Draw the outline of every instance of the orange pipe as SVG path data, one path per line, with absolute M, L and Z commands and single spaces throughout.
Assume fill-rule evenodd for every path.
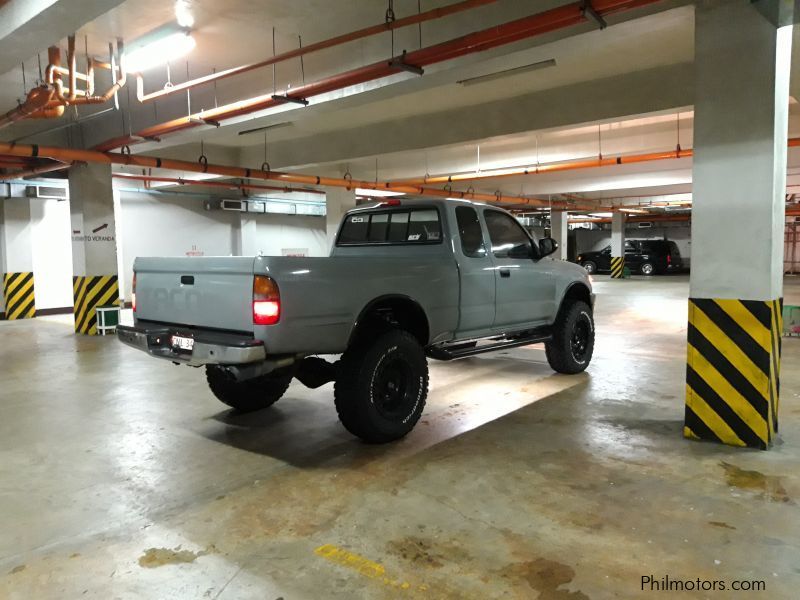
M 72 164 L 67 164 L 59 162 L 54 163 L 17 172 L 9 173 L 3 178 L 9 179 L 7 178 L 22 179 L 28 177 L 65 170 L 70 168 Z
M 198 173 L 209 173 L 234 178 L 253 179 L 310 185 L 317 185 L 350 189 L 361 188 L 380 190 L 390 190 L 425 196 L 461 198 L 505 205 L 548 207 L 578 210 L 576 205 L 563 202 L 551 202 L 544 200 L 510 195 L 477 193 L 473 191 L 460 192 L 422 186 L 397 185 L 386 182 L 355 180 L 351 178 L 337 178 L 237 167 L 121 153 L 101 152 L 93 150 L 68 149 L 55 147 L 12 144 L 0 142 L 0 155 L 23 157 L 44 157 L 67 162 L 75 161 L 167 169 Z M 595 210 L 597 206 L 587 204 L 585 210 Z
M 54 91 L 46 86 L 39 86 L 31 90 L 28 94 L 24 102 L 15 108 L 0 116 L 0 128 L 11 124 L 15 122 L 28 117 L 40 111 L 47 106 L 53 96 Z
M 144 93 L 144 80 L 141 74 L 137 72 L 137 99 L 141 102 L 147 102 L 165 96 L 254 70 L 262 68 L 325 49 L 392 30 L 440 18 L 496 2 L 499 0 L 466 0 L 454 4 L 434 9 L 414 15 L 364 28 L 286 52 L 263 61 L 229 69 L 182 83 L 147 94 Z

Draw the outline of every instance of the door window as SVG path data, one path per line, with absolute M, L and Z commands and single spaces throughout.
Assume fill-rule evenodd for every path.
M 532 247 L 531 240 L 520 224 L 512 217 L 504 213 L 493 210 L 486 210 L 484 214 L 493 252 L 496 258 L 507 258 L 524 249 Z
M 478 218 L 477 211 L 473 208 L 465 206 L 460 206 L 456 208 L 456 216 L 462 250 L 465 256 L 469 257 L 478 258 L 485 257 L 486 253 L 481 226 Z

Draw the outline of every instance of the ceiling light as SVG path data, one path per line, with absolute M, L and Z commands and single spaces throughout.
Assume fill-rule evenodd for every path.
M 637 208 L 618 208 L 619 212 L 637 214 L 648 214 L 649 211 L 645 209 Z
M 375 190 L 363 188 L 356 188 L 355 191 L 356 195 L 360 196 L 371 197 L 388 197 L 401 195 L 405 195 L 405 193 L 386 190 Z
M 238 132 L 238 135 L 242 136 L 265 131 L 272 130 L 292 125 L 292 122 L 287 121 L 274 124 L 256 128 L 245 130 Z
M 190 32 L 182 32 L 173 33 L 141 46 L 126 54 L 126 72 L 131 73 L 142 72 L 157 66 L 162 65 L 188 54 L 195 47 L 196 43 Z
M 466 86 L 491 81 L 505 77 L 557 66 L 555 58 L 504 70 L 488 74 L 472 77 L 457 81 L 457 83 Z
M 189 28 L 193 27 L 194 23 L 194 17 L 192 13 L 189 0 L 176 0 L 174 10 L 177 23 L 182 27 Z

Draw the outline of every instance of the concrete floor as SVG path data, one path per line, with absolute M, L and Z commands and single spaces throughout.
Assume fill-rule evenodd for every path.
M 597 349 L 589 372 L 576 377 L 553 375 L 539 346 L 432 366 L 428 411 L 416 430 L 400 444 L 370 447 L 350 437 L 337 422 L 329 385 L 312 392 L 295 383 L 276 407 L 250 416 L 231 415 L 206 389 L 202 372 L 149 359 L 109 338 L 77 338 L 59 318 L 0 324 L 0 598 L 286 598 L 599 598 L 643 596 L 640 577 L 723 580 L 765 579 L 768 598 L 796 597 L 800 571 L 800 339 L 785 340 L 780 440 L 770 452 L 742 450 L 682 439 L 687 277 L 667 277 L 613 282 L 597 276 Z M 800 281 L 787 279 L 787 302 L 800 305 Z

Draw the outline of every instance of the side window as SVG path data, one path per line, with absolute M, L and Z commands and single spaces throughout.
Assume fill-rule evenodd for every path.
M 465 206 L 460 206 L 456 208 L 456 216 L 462 250 L 465 256 L 470 257 L 485 257 L 486 253 L 481 226 L 478 218 L 477 211 L 473 208 Z
M 625 251 L 628 252 L 636 252 L 636 248 L 632 242 L 626 240 L 625 245 Z
M 496 258 L 508 258 L 510 253 L 515 249 L 522 247 L 531 247 L 531 240 L 518 222 L 512 217 L 504 213 L 493 210 L 485 210 L 484 215 L 491 242 L 492 250 Z
M 415 210 L 411 211 L 407 240 L 409 242 L 435 242 L 441 240 L 441 230 L 438 213 L 435 209 L 429 209 L 425 210 Z

